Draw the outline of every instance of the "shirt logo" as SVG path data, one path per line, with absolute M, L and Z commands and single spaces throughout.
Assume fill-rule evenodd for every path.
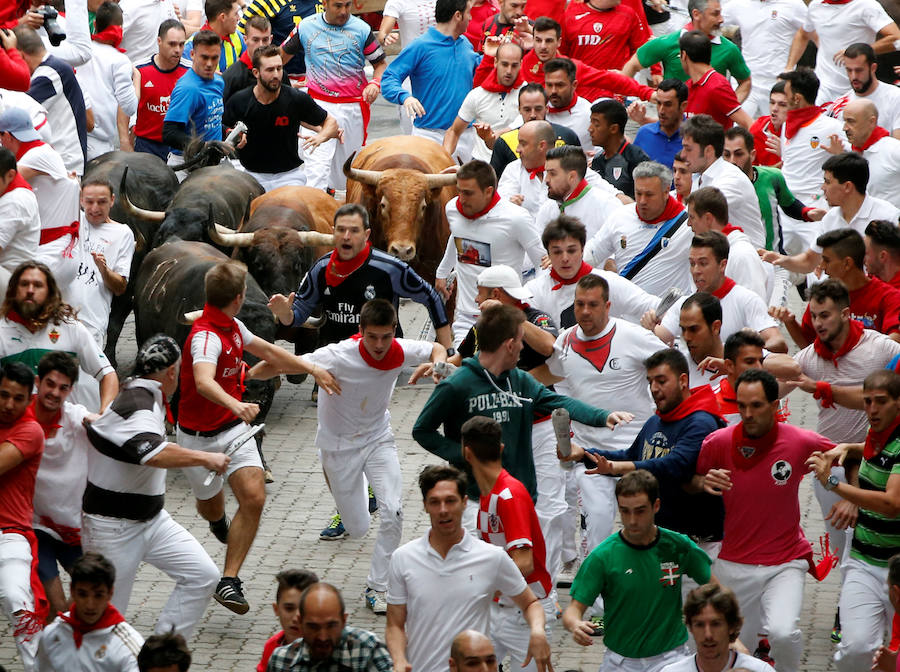
M 144 86 L 146 87 L 144 88 L 154 88 L 154 85 L 152 81 L 147 81 Z
M 740 446 L 739 451 L 744 458 L 748 459 L 753 456 L 756 451 L 755 447 L 751 446 Z
M 276 118 L 274 124 L 276 127 L 285 126 L 289 126 L 289 118 L 286 116 L 280 116 Z
M 786 460 L 778 460 L 771 466 L 771 474 L 776 484 L 780 486 L 786 485 L 792 474 L 792 467 Z
M 613 168 L 612 172 L 614 179 L 615 180 L 619 180 L 622 174 L 622 167 L 618 166 L 617 166 Z
M 600 33 L 603 27 L 603 23 L 597 22 L 596 21 L 593 25 L 593 29 L 595 33 Z
M 660 565 L 660 570 L 662 571 L 662 575 L 659 580 L 662 584 L 672 587 L 677 585 L 678 581 L 681 577 L 680 568 L 678 564 L 674 562 L 662 562 Z
M 620 245 L 623 250 L 626 249 L 627 245 L 627 240 L 625 235 L 622 235 L 620 239 Z
M 102 645 L 95 653 L 95 658 L 99 660 L 104 658 L 107 652 L 107 648 L 106 645 Z
M 364 291 L 364 297 L 368 300 L 373 300 L 376 296 L 375 288 L 371 285 L 368 285 Z
M 50 341 L 55 344 L 59 340 L 60 334 L 58 330 L 54 328 L 49 332 L 48 336 Z
M 590 14 L 590 12 L 586 12 L 575 16 L 574 18 L 577 20 L 579 20 Z
M 498 533 L 501 529 L 501 522 L 499 516 L 492 512 L 489 516 L 488 521 L 489 533 Z
M 818 136 L 812 136 L 810 139 L 810 145 L 812 149 L 816 149 L 818 148 L 820 144 L 820 140 Z
M 776 10 L 772 10 L 771 17 L 773 20 L 777 18 L 778 14 L 778 11 Z

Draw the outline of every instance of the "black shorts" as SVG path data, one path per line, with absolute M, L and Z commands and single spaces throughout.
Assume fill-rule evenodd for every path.
M 83 555 L 82 547 L 78 545 L 69 545 L 40 530 L 35 530 L 38 546 L 38 575 L 43 583 L 59 576 L 58 564 L 68 572 L 76 560 Z

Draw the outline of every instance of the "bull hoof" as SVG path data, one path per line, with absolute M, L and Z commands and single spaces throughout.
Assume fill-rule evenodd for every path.
M 299 385 L 305 382 L 306 378 L 307 378 L 307 374 L 290 374 L 286 376 L 288 381 L 293 384 Z
M 274 483 L 274 477 L 272 472 L 271 469 L 267 468 L 264 471 L 265 484 L 269 484 Z

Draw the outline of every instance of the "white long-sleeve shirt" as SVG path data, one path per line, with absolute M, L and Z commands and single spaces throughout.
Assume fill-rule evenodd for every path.
M 138 101 L 132 78 L 133 66 L 128 57 L 111 45 L 95 42 L 92 45 L 94 57 L 85 65 L 78 69 L 76 75 L 82 89 L 91 98 L 94 117 L 94 129 L 88 133 L 88 160 L 118 148 L 117 110 L 121 107 L 124 114 L 130 117 L 136 113 Z
M 63 671 L 82 672 L 138 672 L 137 655 L 143 645 L 144 639 L 128 622 L 122 622 L 110 627 L 94 630 L 84 634 L 81 646 L 76 648 L 71 625 L 58 617 L 43 630 L 35 663 L 35 672 L 59 672 Z

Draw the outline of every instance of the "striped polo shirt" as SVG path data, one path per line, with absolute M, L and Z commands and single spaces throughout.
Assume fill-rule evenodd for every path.
M 860 507 L 851 548 L 851 556 L 875 566 L 886 567 L 890 558 L 900 549 L 900 517 L 889 517 Z M 895 431 L 894 435 L 881 452 L 871 458 L 863 459 L 858 474 L 859 486 L 864 490 L 884 492 L 890 475 L 900 474 L 900 431 Z

